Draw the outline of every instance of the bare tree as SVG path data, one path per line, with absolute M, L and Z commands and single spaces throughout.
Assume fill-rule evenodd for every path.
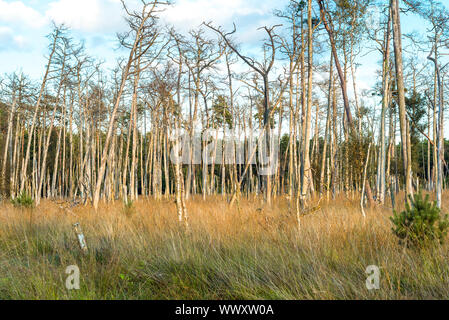
M 97 209 L 100 197 L 101 188 L 106 168 L 106 163 L 109 151 L 113 130 L 115 124 L 117 112 L 126 82 L 133 64 L 136 61 L 150 50 L 159 35 L 154 29 L 157 22 L 155 14 L 160 11 L 159 6 L 167 4 L 166 2 L 155 1 L 149 2 L 142 0 L 142 7 L 141 12 L 130 12 L 127 8 L 123 0 L 122 5 L 128 16 L 127 21 L 131 31 L 124 35 L 120 36 L 122 44 L 127 37 L 134 37 L 130 47 L 130 53 L 126 64 L 122 70 L 121 83 L 109 121 L 108 129 L 101 156 L 101 161 L 96 184 L 94 192 L 93 201 L 94 208 Z
M 269 38 L 269 42 L 266 46 L 270 47 L 270 55 L 267 60 L 261 63 L 248 56 L 243 55 L 232 42 L 229 37 L 236 32 L 235 24 L 233 31 L 227 33 L 223 31 L 221 27 L 215 27 L 210 23 L 203 23 L 211 29 L 220 35 L 226 44 L 232 51 L 236 53 L 239 58 L 261 76 L 263 80 L 264 108 L 263 118 L 264 128 L 267 132 L 266 137 L 266 142 L 267 150 L 269 150 L 269 131 L 270 115 L 273 108 L 270 104 L 269 74 L 274 64 L 276 52 L 275 37 L 274 30 L 276 26 L 268 27 L 263 27 Z M 265 178 L 265 186 L 264 190 L 266 200 L 269 204 L 271 201 L 271 182 L 270 177 L 268 174 Z

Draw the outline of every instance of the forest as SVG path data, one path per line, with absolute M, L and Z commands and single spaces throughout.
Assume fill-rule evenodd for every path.
M 257 30 L 264 38 L 255 52 L 238 42 L 240 25 L 222 26 L 213 21 L 200 21 L 187 34 L 161 21 L 161 16 L 174 2 L 159 0 L 141 0 L 131 5 L 120 0 L 127 31 L 116 34 L 117 49 L 121 56 L 112 69 L 93 56 L 67 25 L 54 23 L 45 39 L 47 47 L 41 78 L 33 79 L 24 70 L 0 76 L 0 299 L 366 299 L 447 298 L 448 248 L 445 243 L 449 205 L 449 141 L 444 130 L 449 95 L 449 8 L 446 0 L 291 0 L 271 13 L 279 24 L 262 26 Z M 64 271 L 68 265 L 77 265 L 81 271 L 81 289 L 67 290 Z M 376 84 L 369 89 L 357 79 L 360 70 L 367 67 L 367 55 L 375 67 Z M 380 287 L 372 290 L 365 286 L 366 268 L 372 264 L 381 268 Z M 403 33 L 404 21 L 414 21 L 421 28 L 411 33 Z

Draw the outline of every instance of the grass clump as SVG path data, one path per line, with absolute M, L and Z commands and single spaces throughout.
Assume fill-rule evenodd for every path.
M 134 212 L 135 214 L 135 208 L 134 203 L 129 197 L 125 197 L 123 203 L 123 213 L 127 216 L 131 216 Z
M 405 210 L 399 213 L 394 210 L 394 215 L 390 219 L 394 225 L 393 229 L 393 233 L 399 238 L 401 243 L 404 243 L 408 246 L 420 246 L 434 243 L 437 241 L 442 243 L 447 233 L 449 225 L 448 216 L 447 214 L 442 214 L 440 208 L 436 207 L 436 202 L 429 201 L 429 194 L 424 199 L 420 193 L 414 195 L 414 197 L 409 196 L 411 205 L 408 203 L 405 204 Z
M 31 196 L 24 192 L 20 194 L 15 198 L 11 199 L 11 203 L 16 207 L 23 208 L 30 208 L 34 207 L 34 201 Z

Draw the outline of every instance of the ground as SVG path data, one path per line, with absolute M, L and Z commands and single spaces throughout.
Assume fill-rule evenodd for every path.
M 226 200 L 218 196 L 203 201 L 201 197 L 187 202 L 189 217 L 189 229 L 178 222 L 175 203 L 171 200 L 140 199 L 127 209 L 120 201 L 108 204 L 102 203 L 97 212 L 89 205 L 73 207 L 73 214 L 61 209 L 58 202 L 44 201 L 35 209 L 19 209 L 6 202 L 0 205 L 0 299 L 440 299 L 449 297 L 449 253 L 447 244 L 420 250 L 403 248 L 391 232 L 391 208 L 387 205 L 366 209 L 366 219 L 362 215 L 357 200 L 344 196 L 328 202 L 322 201 L 319 208 L 301 218 L 298 226 L 295 210 L 289 210 L 289 201 L 284 198 L 276 198 L 271 206 L 264 205 L 260 198 L 240 199 L 238 206 L 230 207 Z M 66 268 L 71 265 L 79 266 L 80 273 L 80 290 L 67 290 L 66 285 Z M 380 267 L 380 289 L 368 290 L 366 286 L 366 269 L 370 264 Z M 87 241 L 88 251 L 85 255 L 80 249 L 73 228 L 75 221 L 80 223 Z M 447 193 L 444 198 L 444 208 L 449 208 L 449 198 Z

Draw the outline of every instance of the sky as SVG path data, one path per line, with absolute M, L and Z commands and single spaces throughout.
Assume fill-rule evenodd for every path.
M 58 24 L 63 23 L 70 27 L 75 38 L 84 40 L 89 54 L 103 61 L 112 68 L 116 57 L 121 54 L 117 47 L 116 33 L 126 30 L 121 3 L 117 0 L 24 0 L 20 1 L 0 0 L 0 62 L 0 73 L 8 73 L 21 70 L 36 79 L 40 78 L 44 68 L 48 42 L 45 37 L 51 30 L 52 21 Z M 167 8 L 162 14 L 161 24 L 172 25 L 181 32 L 186 33 L 191 29 L 198 27 L 204 21 L 212 21 L 217 25 L 221 25 L 230 29 L 234 21 L 238 28 L 238 40 L 248 45 L 248 51 L 260 47 L 259 41 L 264 34 L 258 27 L 265 25 L 272 25 L 275 20 L 272 14 L 273 10 L 279 7 L 284 7 L 287 1 L 245 0 L 177 0 L 175 4 Z M 132 7 L 136 0 L 128 0 L 127 3 Z
M 116 33 L 127 30 L 120 1 L 121 0 L 0 0 L 0 74 L 22 71 L 35 80 L 39 80 L 44 72 L 48 42 L 45 37 L 51 30 L 52 22 L 59 24 L 63 23 L 70 27 L 74 40 L 84 40 L 88 54 L 103 62 L 106 68 L 113 68 L 118 57 L 125 54 L 118 49 Z M 161 25 L 172 25 L 179 31 L 185 34 L 190 30 L 199 27 L 203 21 L 212 21 L 215 26 L 222 26 L 227 30 L 231 30 L 234 22 L 237 28 L 236 39 L 246 54 L 260 55 L 261 41 L 265 35 L 264 30 L 257 30 L 262 26 L 270 26 L 280 22 L 273 14 L 274 9 L 284 9 L 289 0 L 178 0 L 161 14 Z M 359 57 L 356 76 L 359 93 L 372 88 L 378 79 L 377 71 L 380 67 L 380 53 L 373 51 L 369 53 L 370 48 L 364 48 L 365 53 Z M 415 31 L 424 32 L 426 27 L 424 21 L 414 16 L 402 16 L 403 33 L 407 33 Z M 375 6 L 369 14 L 371 24 L 375 23 L 379 15 Z M 141 0 L 126 0 L 127 5 L 132 7 Z M 245 71 L 245 66 L 236 64 L 237 71 Z M 379 101 L 371 100 L 370 104 L 378 104 Z M 449 0 L 441 1 L 449 7 Z M 425 56 L 421 56 L 423 61 L 426 61 Z
M 112 68 L 117 57 L 123 54 L 117 47 L 116 33 L 126 30 L 126 24 L 123 19 L 123 13 L 120 0 L 0 0 L 0 74 L 22 70 L 33 78 L 38 79 L 42 76 L 45 66 L 45 58 L 48 42 L 44 35 L 50 33 L 52 21 L 58 24 L 63 23 L 70 27 L 75 39 L 84 40 L 88 53 L 100 60 L 104 60 L 106 65 Z M 270 26 L 280 22 L 273 14 L 274 9 L 284 9 L 288 0 L 178 0 L 162 13 L 162 24 L 173 25 L 176 29 L 185 34 L 190 30 L 197 27 L 204 21 L 213 21 L 213 25 L 220 25 L 228 30 L 232 30 L 232 22 L 237 25 L 236 41 L 241 43 L 245 52 L 249 54 L 257 54 L 261 46 L 261 41 L 265 34 L 263 30 L 258 30 L 262 25 Z M 377 54 L 361 57 L 362 68 L 358 70 L 357 79 L 363 89 L 367 89 L 373 85 L 376 77 L 375 72 L 378 67 L 377 60 L 381 57 Z M 405 18 L 403 24 L 404 32 L 409 32 L 416 28 L 423 28 L 418 20 Z M 127 4 L 132 7 L 138 0 L 126 0 Z M 371 15 L 375 21 L 377 13 L 374 8 Z

